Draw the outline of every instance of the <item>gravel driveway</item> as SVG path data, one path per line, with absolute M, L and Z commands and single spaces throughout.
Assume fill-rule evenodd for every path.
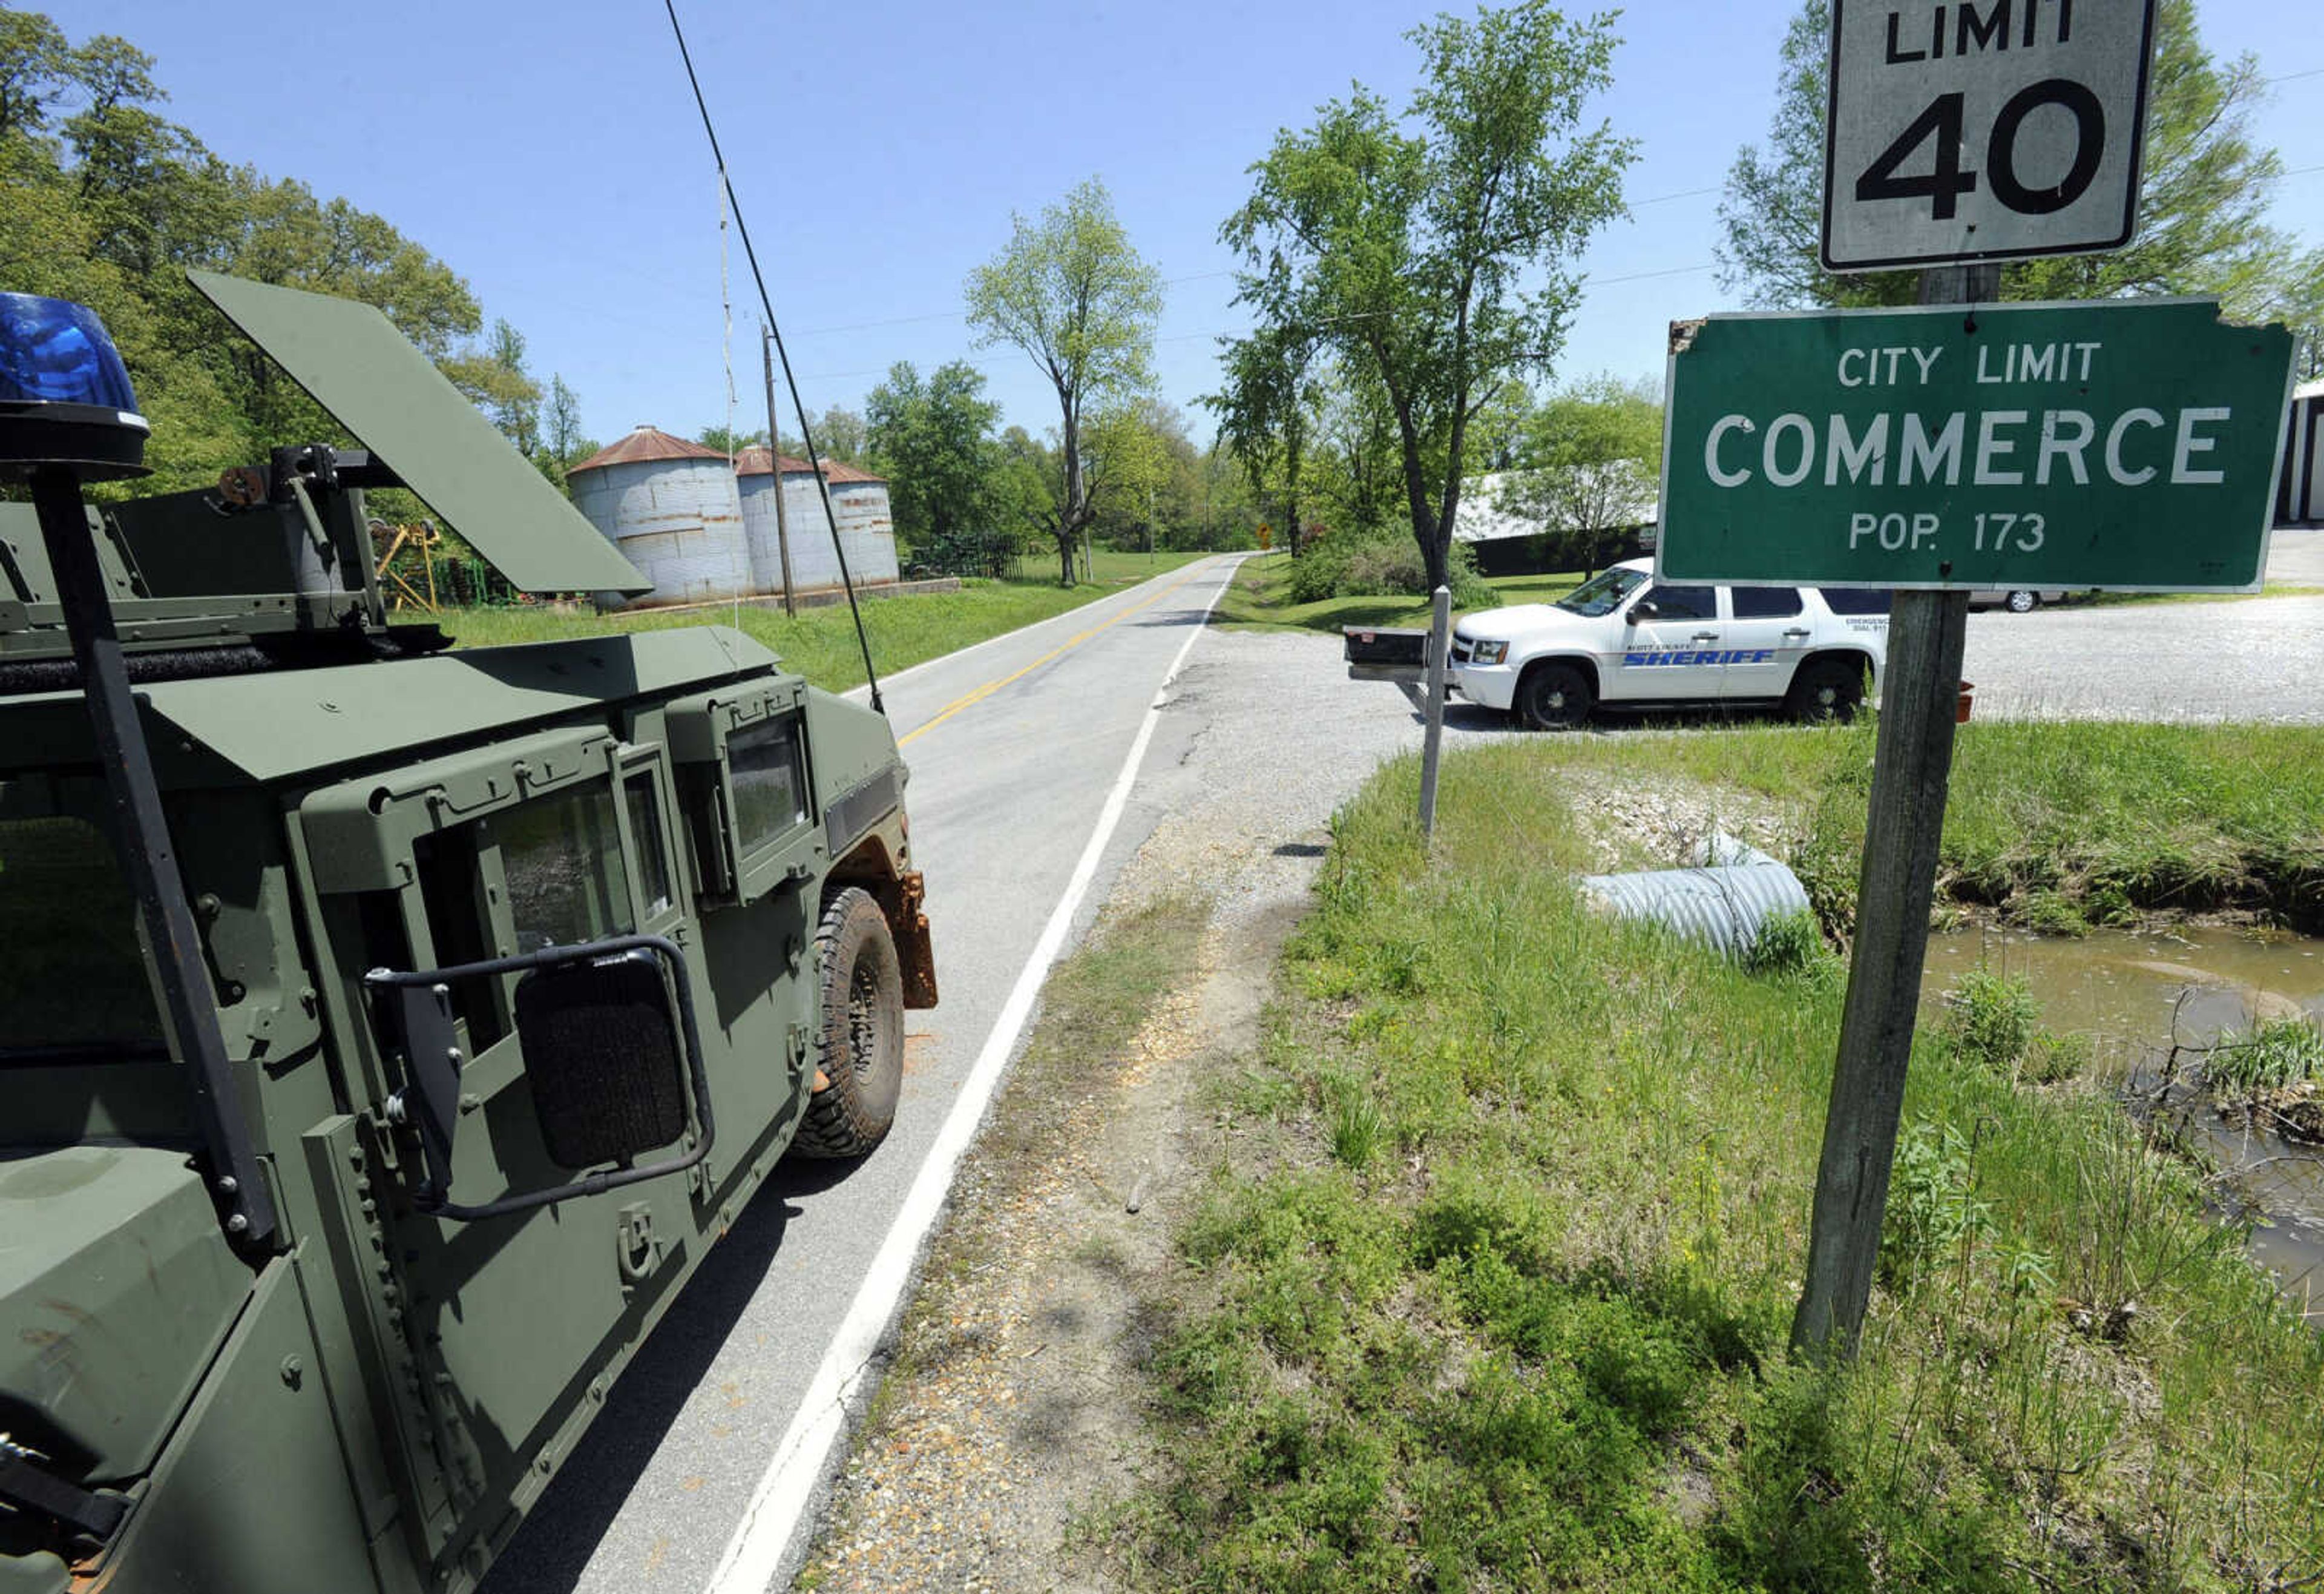
M 1963 676 L 1976 684 L 1976 712 L 1980 716 L 2195 721 L 2245 720 L 2324 723 L 2324 591 L 2312 596 L 2041 609 L 2026 616 L 1984 611 L 1969 616 Z
M 2324 527 L 2279 528 L 2271 538 L 2266 579 L 2270 582 L 2324 588 Z

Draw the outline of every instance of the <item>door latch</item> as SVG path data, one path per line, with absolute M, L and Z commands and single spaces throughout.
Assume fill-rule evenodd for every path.
M 655 1237 L 650 1202 L 636 1202 L 622 1208 L 617 1214 L 616 1228 L 617 1265 L 626 1285 L 641 1284 L 654 1271 L 667 1249 L 666 1243 Z

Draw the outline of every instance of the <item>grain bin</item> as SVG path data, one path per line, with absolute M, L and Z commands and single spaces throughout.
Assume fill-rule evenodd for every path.
M 888 487 L 884 478 L 835 461 L 826 467 L 834 514 L 850 572 L 858 584 L 892 583 L 899 577 Z
M 632 602 L 655 606 L 746 596 L 756 589 L 738 489 L 726 456 L 643 424 L 632 434 L 572 468 L 569 477 L 575 503 L 653 586 L 653 591 Z
M 753 447 L 736 456 L 744 524 L 754 578 L 763 591 L 779 591 L 781 576 L 774 497 L 779 478 L 788 524 L 793 583 L 798 590 L 837 588 L 842 582 L 830 530 L 812 472 L 807 461 Z M 825 466 L 831 494 L 832 512 L 846 553 L 849 574 L 858 586 L 893 583 L 899 574 L 886 484 L 881 477 L 834 460 Z
M 779 593 L 783 586 L 783 565 L 776 504 L 778 488 L 788 494 L 783 507 L 788 520 L 789 553 L 794 588 L 809 586 L 799 565 L 805 543 L 827 544 L 821 509 L 809 489 L 812 479 L 805 461 L 778 454 L 761 445 L 740 450 L 735 464 L 745 537 L 754 587 L 761 593 Z M 800 486 L 796 491 L 790 487 L 794 476 Z

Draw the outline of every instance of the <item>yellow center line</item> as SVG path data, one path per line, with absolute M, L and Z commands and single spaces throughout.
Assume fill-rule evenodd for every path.
M 1005 677 L 985 683 L 955 700 L 926 722 L 898 739 L 899 748 L 957 714 L 984 700 L 1136 613 L 1157 603 L 1190 583 L 1194 578 L 1191 573 L 1150 598 L 1122 610 L 1104 622 L 1081 632 L 1032 663 Z

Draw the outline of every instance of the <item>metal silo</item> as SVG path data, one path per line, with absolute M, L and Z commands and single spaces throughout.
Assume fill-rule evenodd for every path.
M 738 455 L 744 517 L 753 566 L 762 590 L 780 590 L 780 564 L 774 503 L 778 478 L 788 523 L 790 559 L 795 588 L 807 591 L 840 587 L 840 570 L 814 474 L 806 461 L 753 448 Z M 850 575 L 858 585 L 892 583 L 899 576 L 887 486 L 881 477 L 833 460 L 824 467 L 831 495 L 832 514 L 844 544 Z
M 853 579 L 862 584 L 893 583 L 899 575 L 887 483 L 881 477 L 835 461 L 827 469 L 834 514 Z
M 756 589 L 740 496 L 726 456 L 643 424 L 631 435 L 573 468 L 569 475 L 575 503 L 654 587 L 651 593 L 633 602 L 656 605 L 720 599 L 749 594 Z
M 812 482 L 806 463 L 788 456 L 778 456 L 763 446 L 755 446 L 739 451 L 735 462 L 744 533 L 754 588 L 762 593 L 777 593 L 782 589 L 783 570 L 776 501 L 779 488 L 795 471 L 803 484 Z M 823 585 L 807 580 L 799 567 L 803 541 L 827 543 L 819 505 L 814 508 L 812 520 L 802 520 L 803 501 L 794 498 L 786 500 L 794 588 Z

